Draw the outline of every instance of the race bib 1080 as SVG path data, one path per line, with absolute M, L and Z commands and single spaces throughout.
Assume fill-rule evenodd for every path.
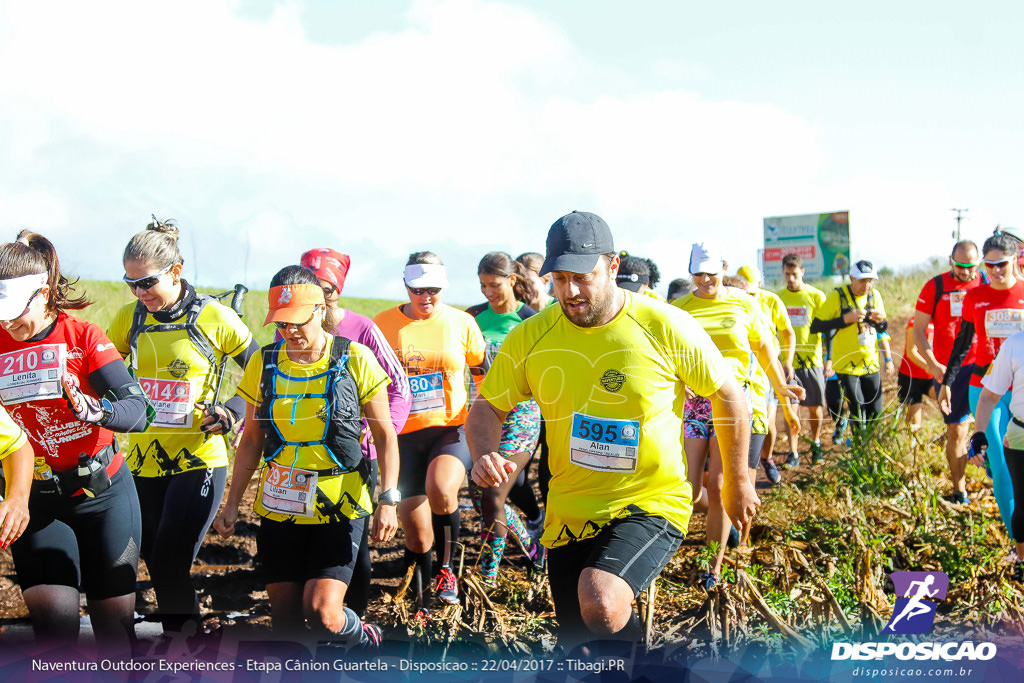
M 62 343 L 34 346 L 0 355 L 0 402 L 8 405 L 27 401 L 57 398 L 63 396 L 61 379 L 66 371 L 66 345 Z
M 412 398 L 410 414 L 415 414 L 435 410 L 443 410 L 445 406 L 445 398 L 442 372 L 436 372 L 428 374 L 408 376 Z
M 591 470 L 610 472 L 636 472 L 640 429 L 640 421 L 610 419 L 594 417 L 579 413 L 574 413 L 570 441 L 570 459 L 574 464 Z

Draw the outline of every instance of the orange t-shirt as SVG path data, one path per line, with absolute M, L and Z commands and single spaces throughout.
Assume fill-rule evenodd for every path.
M 412 401 L 409 417 L 401 433 L 405 434 L 434 426 L 457 426 L 465 423 L 468 398 L 466 383 L 466 368 L 480 365 L 484 359 L 486 347 L 482 334 L 474 319 L 465 312 L 443 304 L 440 313 L 426 320 L 414 320 L 402 313 L 401 306 L 382 311 L 374 320 L 401 361 L 409 377 Z

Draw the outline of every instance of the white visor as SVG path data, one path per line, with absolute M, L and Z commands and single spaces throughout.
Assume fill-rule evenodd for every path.
M 414 264 L 405 267 L 404 272 L 404 280 L 406 285 L 411 288 L 445 288 L 449 285 L 446 275 L 446 270 L 443 265 L 435 264 Z
M 0 280 L 0 320 L 11 320 L 21 316 L 26 308 L 31 297 L 40 289 L 47 284 L 47 273 L 32 274 L 10 279 Z

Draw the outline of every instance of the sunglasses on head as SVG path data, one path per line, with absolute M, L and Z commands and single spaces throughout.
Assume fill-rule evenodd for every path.
M 127 275 L 123 276 L 123 280 L 132 291 L 139 289 L 148 290 L 155 286 L 161 277 L 165 274 L 170 271 L 174 264 L 172 264 L 159 272 L 145 277 L 133 280 L 128 278 Z
M 425 294 L 432 296 L 437 296 L 441 292 L 441 288 L 434 287 L 422 288 L 413 288 L 407 286 L 410 292 L 417 296 L 421 296 Z
M 276 321 L 273 323 L 276 328 L 282 330 L 286 329 L 291 326 L 292 327 L 301 328 L 311 323 L 316 316 L 316 312 L 319 310 L 320 306 L 318 305 L 314 307 L 311 317 L 303 323 L 281 322 Z

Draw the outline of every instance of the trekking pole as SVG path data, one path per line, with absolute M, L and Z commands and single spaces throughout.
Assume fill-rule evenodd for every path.
M 207 413 L 215 418 L 217 417 L 215 409 L 218 403 L 226 367 L 227 356 L 225 353 L 222 357 L 219 363 L 215 391 L 212 402 L 206 409 Z M 243 317 L 242 306 L 245 295 L 249 290 L 242 284 L 236 284 L 234 288 L 233 292 L 227 292 L 215 298 L 221 298 L 229 293 L 232 293 L 230 304 L 231 309 L 241 318 Z

